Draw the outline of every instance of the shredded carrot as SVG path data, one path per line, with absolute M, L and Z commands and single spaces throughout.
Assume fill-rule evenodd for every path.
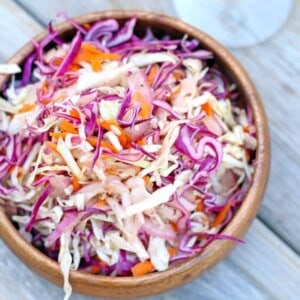
M 103 61 L 110 60 L 120 60 L 121 58 L 122 57 L 118 54 L 114 53 L 106 53 L 101 51 L 96 47 L 92 44 L 87 42 L 83 42 L 81 46 L 81 48 L 79 52 L 71 65 L 70 70 L 75 70 L 79 68 L 79 64 L 82 62 L 87 62 L 91 64 L 92 66 L 93 71 L 97 72 L 101 70 L 101 64 Z
M 138 276 L 146 274 L 151 272 L 154 271 L 154 267 L 151 261 L 147 260 L 146 261 L 138 263 L 134 266 L 131 269 L 133 276 Z
M 181 70 L 175 70 L 172 75 L 173 75 L 173 77 L 177 80 L 178 80 L 184 77 L 184 72 Z
M 102 120 L 98 119 L 97 121 L 97 125 L 98 125 L 107 130 L 108 131 L 112 130 L 111 129 L 111 126 L 115 126 L 116 127 L 122 132 L 123 130 L 119 125 L 117 122 L 118 121 L 110 120 Z
M 98 265 L 92 265 L 90 268 L 91 273 L 95 274 L 99 273 L 102 269 L 102 267 L 107 267 L 107 264 L 103 261 L 100 259 L 98 259 L 100 258 L 96 255 L 92 258 L 100 264 Z
M 178 228 L 176 223 L 170 222 L 170 224 L 172 228 L 175 233 L 178 233 Z
M 250 125 L 246 125 L 243 129 L 244 132 L 249 132 L 250 128 Z
M 120 134 L 122 135 L 118 136 L 120 142 L 123 147 L 124 148 L 129 149 L 127 148 L 131 148 L 131 141 L 132 141 L 130 137 L 126 134 Z
M 118 151 L 113 145 L 106 141 L 102 140 L 101 139 L 100 146 L 110 149 L 112 152 L 117 153 L 118 153 Z M 89 142 L 92 146 L 96 147 L 98 143 L 98 138 L 94 136 L 90 137 L 87 137 L 87 138 L 88 144 Z
M 109 154 L 101 154 L 101 159 L 105 159 L 103 160 L 111 158 L 111 155 Z
M 201 212 L 204 210 L 204 204 L 202 200 L 200 200 L 197 205 L 196 207 L 196 211 Z
M 93 146 L 96 147 L 98 142 L 98 138 L 94 136 L 90 137 L 86 137 L 88 138 L 86 139 L 88 143 L 89 143 Z
M 40 102 L 45 105 L 49 104 L 51 101 L 51 99 L 43 99 L 43 95 L 47 95 L 47 94 L 49 91 L 49 83 L 46 81 L 45 80 L 42 84 L 41 90 L 42 98 Z
M 54 57 L 51 62 L 52 64 L 56 66 L 60 66 L 60 65 L 62 62 L 64 58 L 65 57 Z
M 40 102 L 44 105 L 46 105 L 50 103 L 51 101 L 51 99 L 42 99 Z
M 218 214 L 214 221 L 213 222 L 212 226 L 215 227 L 219 226 L 225 219 L 227 215 L 229 210 L 231 207 L 233 203 L 233 201 L 228 201 Z
M 78 178 L 75 176 L 74 175 L 72 184 L 73 186 L 73 191 L 75 192 L 81 189 L 82 185 L 78 182 Z
M 75 126 L 68 121 L 67 120 L 63 120 L 60 124 L 59 126 L 61 130 L 67 133 L 71 133 L 76 134 L 78 133 L 78 130 L 74 127 Z
M 206 113 L 207 116 L 211 116 L 213 115 L 213 111 L 211 107 L 207 101 L 206 104 L 205 102 L 202 106 L 202 110 Z
M 57 149 L 56 143 L 55 145 L 53 142 L 47 141 L 46 140 L 45 144 L 47 148 L 48 148 L 57 154 L 60 154 Z M 51 133 L 50 134 L 51 136 Z
M 87 30 L 91 28 L 91 25 L 88 23 L 86 23 L 82 25 L 86 30 L 87 28 Z
M 175 98 L 177 97 L 180 92 L 181 88 L 181 84 L 178 85 L 173 89 L 171 93 L 167 98 L 166 100 L 169 102 Z
M 140 138 L 136 143 L 137 144 L 140 146 L 146 145 L 145 144 L 145 139 L 144 138 Z
M 72 108 L 70 112 L 70 116 L 80 119 L 80 115 L 78 111 L 76 109 Z
M 250 156 L 249 152 L 245 150 L 245 154 L 247 162 L 249 162 L 251 157 Z
M 140 92 L 134 92 L 132 96 L 132 101 L 135 105 L 139 105 L 140 107 L 139 116 L 142 118 L 147 118 L 151 115 L 152 109 L 152 107 L 150 103 L 144 99 L 144 98 Z
M 147 185 L 151 184 L 150 177 L 148 176 L 144 176 L 143 179 L 145 183 L 145 185 Z
M 55 139 L 63 138 L 64 139 L 66 135 L 66 133 L 64 132 L 50 132 L 49 135 Z
M 19 166 L 18 168 L 17 177 L 20 178 L 22 177 L 23 173 L 23 168 Z
M 33 104 L 25 103 L 22 107 L 18 112 L 19 113 L 24 113 L 32 110 L 35 106 L 35 104 Z
M 107 204 L 106 200 L 102 199 L 99 200 L 92 206 L 99 209 L 101 209 Z
M 12 166 L 9 171 L 11 173 L 17 168 L 18 168 L 17 175 L 18 179 L 19 178 L 22 176 L 23 172 L 23 168 L 19 166 Z
M 90 272 L 93 274 L 97 274 L 97 273 L 101 272 L 102 268 L 101 267 L 96 265 L 92 265 L 90 268 Z
M 42 84 L 41 90 L 42 88 L 42 93 L 45 94 L 47 93 L 49 88 L 49 84 L 48 81 L 44 81 Z
M 92 258 L 95 260 L 101 265 L 103 266 L 107 266 L 107 263 L 99 258 L 98 255 L 96 255 Z
M 101 142 L 101 146 L 107 148 L 109 148 L 112 152 L 117 153 L 118 153 L 118 151 L 113 145 L 106 141 L 102 140 Z
M 170 247 L 168 248 L 168 252 L 170 256 L 171 257 L 175 256 L 177 253 L 178 252 L 176 248 Z
M 119 171 L 115 169 L 114 169 L 109 168 L 105 170 L 105 173 L 113 175 L 119 175 Z
M 123 148 L 131 148 L 131 144 L 132 140 L 130 136 L 125 132 L 123 128 L 120 127 L 118 123 L 114 120 L 99 120 L 98 118 L 97 123 L 97 124 L 108 131 L 110 131 L 112 126 L 116 127 L 120 132 L 122 134 L 118 135 L 118 138 Z
M 156 64 L 154 64 L 151 68 L 149 73 L 147 77 L 147 81 L 150 86 L 152 86 L 152 85 L 157 74 L 159 69 L 159 66 Z

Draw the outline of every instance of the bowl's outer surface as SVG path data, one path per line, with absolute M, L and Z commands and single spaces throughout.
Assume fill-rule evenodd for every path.
M 106 11 L 84 15 L 76 18 L 78 23 L 88 23 L 107 18 L 115 18 L 122 22 L 134 15 L 138 17 L 138 30 L 144 31 L 145 27 L 152 26 L 157 34 L 166 32 L 173 37 L 181 37 L 185 34 L 200 41 L 202 47 L 212 50 L 217 61 L 223 69 L 238 85 L 244 101 L 252 107 L 255 124 L 257 129 L 258 145 L 256 157 L 256 168 L 252 184 L 241 206 L 233 218 L 223 231 L 223 233 L 237 237 L 242 237 L 257 213 L 264 193 L 268 178 L 270 158 L 270 145 L 268 127 L 264 109 L 257 93 L 251 81 L 243 68 L 230 53 L 217 42 L 205 33 L 194 27 L 174 18 L 149 12 L 137 11 Z M 223 240 L 211 244 L 204 255 L 176 265 L 165 271 L 134 278 L 130 277 L 109 277 L 72 271 L 70 275 L 70 282 L 75 291 L 93 296 L 110 297 L 119 297 L 123 298 L 143 296 L 158 293 L 176 287 L 193 279 L 225 257 L 235 245 L 233 242 Z M 58 263 L 48 257 L 24 240 L 7 217 L 2 209 L 0 209 L 0 236 L 18 257 L 29 267 L 53 283 L 62 286 L 63 280 Z M 8 61 L 21 64 L 26 56 L 34 50 L 30 41 L 14 56 Z M 55 28 L 61 33 L 69 31 L 73 27 L 67 23 L 60 23 Z M 0 75 L 0 88 L 8 78 Z M 41 40 L 47 33 L 43 33 L 36 37 L 37 41 Z

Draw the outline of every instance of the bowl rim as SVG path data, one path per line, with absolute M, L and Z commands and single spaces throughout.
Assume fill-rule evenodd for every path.
M 243 235 L 256 215 L 261 203 L 268 178 L 270 163 L 270 144 L 269 133 L 266 115 L 259 96 L 252 82 L 243 67 L 224 47 L 211 37 L 199 29 L 178 19 L 161 14 L 138 10 L 109 10 L 86 14 L 71 18 L 80 24 L 93 22 L 100 19 L 114 18 L 118 20 L 125 19 L 135 16 L 142 22 L 157 22 L 165 28 L 168 27 L 175 31 L 200 40 L 203 46 L 213 51 L 215 57 L 225 65 L 245 94 L 246 101 L 251 106 L 257 133 L 257 139 L 256 166 L 253 181 L 240 207 L 222 233 L 238 237 Z M 70 271 L 70 281 L 76 291 L 83 292 L 83 286 L 87 284 L 91 287 L 97 285 L 103 288 L 116 288 L 120 286 L 124 288 L 133 288 L 137 286 L 145 286 L 150 283 L 168 282 L 168 288 L 161 288 L 155 292 L 160 292 L 178 285 L 172 284 L 168 278 L 176 275 L 184 283 L 199 275 L 226 256 L 235 245 L 232 241 L 223 240 L 212 244 L 208 247 L 205 255 L 199 255 L 163 272 L 157 272 L 137 277 L 113 277 L 83 273 L 79 271 Z M 35 271 L 55 284 L 62 285 L 62 277 L 58 262 L 50 258 L 26 241 L 16 229 L 1 208 L 0 211 L 0 236 L 16 255 L 26 264 Z M 30 40 L 7 62 L 12 63 L 21 63 L 26 56 L 34 49 Z M 60 33 L 67 31 L 73 28 L 68 22 L 61 22 L 53 27 Z M 34 38 L 38 42 L 47 34 L 47 29 Z M 8 77 L 0 75 L 0 88 L 4 84 Z M 150 294 L 141 292 L 133 295 L 145 295 Z M 189 271 L 192 275 L 185 275 Z M 96 295 L 88 292 L 87 294 Z

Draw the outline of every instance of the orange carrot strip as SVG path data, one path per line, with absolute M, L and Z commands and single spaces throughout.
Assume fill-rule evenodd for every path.
M 150 86 L 152 86 L 152 85 L 157 74 L 159 69 L 159 66 L 156 64 L 154 64 L 151 68 L 148 76 L 147 77 L 147 81 Z
M 78 130 L 74 127 L 75 126 L 68 121 L 67 120 L 63 120 L 59 126 L 61 130 L 67 133 L 71 133 L 76 134 L 78 133 Z
M 56 143 L 55 145 L 53 142 L 47 141 L 46 140 L 45 144 L 47 147 L 48 148 L 54 152 L 58 154 L 60 154 L 57 149 Z M 50 134 L 51 136 L 51 133 Z
M 201 212 L 204 210 L 204 204 L 202 200 L 200 200 L 197 205 L 196 207 L 196 211 Z
M 140 138 L 136 143 L 141 146 L 145 145 L 145 139 L 144 138 Z
M 86 139 L 88 143 L 89 143 L 93 146 L 96 147 L 98 142 L 98 138 L 94 136 L 90 137 L 86 137 L 88 138 Z
M 18 112 L 19 113 L 23 113 L 27 112 L 31 110 L 35 107 L 35 104 L 33 104 L 25 103 L 22 107 Z
M 152 263 L 148 260 L 146 260 L 146 261 L 138 263 L 134 266 L 131 269 L 133 276 L 138 276 L 146 274 L 152 272 L 154 269 L 154 267 Z
M 112 120 L 99 120 L 98 118 L 97 122 L 97 126 L 98 125 L 107 130 L 108 131 L 112 130 L 111 129 L 111 126 L 115 126 L 116 127 L 122 132 L 123 130 L 116 121 Z
M 100 209 L 104 207 L 107 203 L 106 200 L 102 199 L 98 200 L 93 206 L 93 207 Z
M 207 116 L 211 116 L 213 115 L 213 111 L 210 105 L 208 105 L 210 104 L 206 102 L 206 104 L 205 102 L 202 106 L 202 110 L 206 113 Z
M 247 162 L 249 162 L 251 157 L 250 156 L 249 152 L 245 150 L 245 154 Z
M 172 91 L 171 94 L 167 97 L 167 101 L 169 101 L 169 102 L 175 98 L 176 98 L 176 97 L 180 92 L 181 88 L 181 84 L 177 85 Z
M 80 115 L 78 111 L 76 109 L 72 108 L 70 112 L 70 116 L 80 119 Z
M 66 135 L 66 133 L 64 132 L 50 132 L 49 135 L 55 139 L 63 138 L 64 139 Z
M 149 176 L 144 176 L 143 179 L 145 183 L 145 185 L 147 185 L 151 184 L 151 182 Z
M 122 134 L 118 136 L 118 138 L 121 144 L 124 148 L 131 148 L 131 144 L 132 140 L 130 136 L 122 129 L 116 121 L 112 120 L 97 120 L 97 124 L 108 131 L 109 131 L 111 130 L 111 126 L 115 126 L 121 133 Z
M 225 205 L 221 210 L 215 219 L 212 225 L 214 227 L 216 227 L 220 225 L 225 219 L 227 215 L 229 210 L 231 207 L 233 203 L 233 201 L 230 201 L 225 204 Z
M 91 28 L 91 25 L 88 23 L 86 23 L 82 25 L 86 30 L 87 28 L 87 30 Z
M 105 173 L 113 175 L 119 175 L 119 171 L 115 169 L 114 169 L 109 168 L 105 170 Z
M 22 176 L 23 172 L 23 168 L 19 166 L 12 166 L 9 170 L 10 174 L 11 173 L 17 168 L 18 168 L 17 175 L 18 179 L 19 178 Z
M 120 60 L 121 58 L 122 57 L 118 54 L 114 53 L 105 53 L 96 48 L 95 46 L 87 42 L 83 42 L 80 50 L 69 69 L 74 69 L 74 67 L 78 66 L 82 61 L 87 62 L 91 64 L 94 72 L 95 70 L 96 72 L 101 70 L 101 63 L 106 60 Z
M 93 258 L 95 260 L 98 262 L 99 262 L 99 264 L 103 266 L 107 266 L 107 263 L 99 258 L 96 254 Z
M 75 192 L 81 189 L 82 187 L 82 183 L 81 185 L 78 181 L 78 179 L 75 175 L 73 178 L 72 186 L 73 184 L 73 191 Z
M 170 224 L 172 228 L 175 233 L 178 233 L 178 228 L 176 223 L 170 222 Z
M 60 66 L 60 65 L 62 62 L 64 58 L 65 57 L 54 57 L 52 60 L 52 64 L 56 66 Z
M 172 75 L 173 75 L 173 77 L 177 80 L 181 79 L 184 75 L 184 72 L 181 70 L 175 70 Z
M 170 247 L 169 246 L 168 251 L 169 255 L 172 257 L 176 255 L 178 251 L 177 250 L 177 249 Z
M 101 267 L 96 265 L 92 265 L 90 268 L 90 272 L 93 274 L 97 274 L 97 273 L 101 272 L 102 268 Z
M 106 141 L 102 140 L 101 142 L 101 146 L 109 149 L 113 152 L 116 153 L 118 153 L 118 151 L 113 145 Z
M 100 144 L 101 146 L 109 149 L 113 152 L 116 153 L 118 153 L 118 151 L 113 145 L 106 141 L 102 140 L 101 140 Z M 96 147 L 98 142 L 98 138 L 93 136 L 91 137 L 87 137 L 87 141 L 93 146 Z
M 244 132 L 249 132 L 250 128 L 250 125 L 246 125 L 243 129 Z
M 143 118 L 147 118 L 151 115 L 152 109 L 152 107 L 150 103 L 144 99 L 144 98 L 140 92 L 134 92 L 132 96 L 132 102 L 135 104 L 140 106 L 139 116 Z
M 123 147 L 124 148 L 129 149 L 127 148 L 131 148 L 131 139 L 127 134 L 125 135 L 121 134 L 123 135 L 118 136 L 120 142 Z

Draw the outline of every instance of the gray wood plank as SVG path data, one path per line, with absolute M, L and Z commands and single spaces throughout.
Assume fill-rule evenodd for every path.
M 128 1 L 116 0 L 112 0 L 108 1 L 104 0 L 92 0 L 78 1 L 70 0 L 58 1 L 60 0 L 48 1 L 32 0 L 28 1 L 26 0 L 18 0 L 16 1 L 25 7 L 38 19 L 46 25 L 49 21 L 49 19 L 55 17 L 58 12 L 63 10 L 71 17 L 81 14 L 103 10 L 116 9 L 138 9 L 158 12 L 160 13 L 164 13 L 175 16 L 176 13 L 174 9 L 171 1 L 164 1 L 132 0 Z
M 298 5 L 285 28 L 269 41 L 250 49 L 243 49 L 235 50 L 234 54 L 240 59 L 253 78 L 261 94 L 268 113 L 273 140 L 272 167 L 269 187 L 260 214 L 261 218 L 287 241 L 296 248 L 300 246 L 298 214 L 299 206 L 296 189 L 298 185 L 297 172 L 300 162 L 298 151 L 299 143 L 297 136 L 299 106 L 297 96 L 300 91 L 299 78 L 295 75 L 299 74 L 299 64 L 294 63 L 299 61 L 299 53 L 297 41 L 300 30 L 299 25 L 299 0 Z M 228 258 L 200 278 L 185 286 L 152 299 L 224 299 L 298 299 L 300 268 L 299 257 L 257 219 L 246 236 L 246 245 L 238 246 Z M 0 263 L 0 273 L 5 274 L 0 281 L 0 299 L 10 300 L 21 299 L 61 299 L 63 294 L 61 289 L 45 281 L 29 270 L 0 242 L 0 254 L 5 258 Z M 71 16 L 88 11 L 112 8 L 143 8 L 173 14 L 166 1 L 128 1 L 124 2 L 118 1 L 53 1 L 21 0 L 24 5 L 41 19 L 44 24 L 60 10 L 65 8 Z M 0 35 L 1 44 L 0 59 L 5 59 L 18 49 L 23 43 L 35 35 L 40 30 L 41 26 L 10 0 L 0 0 L 0 24 L 7 22 L 6 30 L 1 31 Z M 74 295 L 71 299 L 94 299 L 78 295 Z M 17 32 L 9 31 L 10 27 L 18 28 Z M 10 36 L 17 36 L 21 38 L 12 40 Z M 17 21 L 14 15 L 22 16 Z M 288 44 L 289 48 L 284 47 Z
M 280 32 L 267 42 L 252 48 L 240 50 L 235 50 L 234 53 L 239 59 L 248 71 L 254 81 L 261 96 L 268 116 L 271 134 L 272 144 L 272 165 L 269 183 L 265 198 L 259 215 L 266 224 L 267 224 L 275 231 L 295 249 L 300 253 L 300 237 L 299 233 L 300 229 L 299 214 L 300 205 L 298 188 L 300 184 L 299 172 L 300 168 L 300 155 L 299 151 L 300 143 L 299 137 L 300 119 L 300 106 L 299 102 L 300 86 L 300 43 L 299 39 L 300 25 L 300 2 L 297 0 L 297 4 L 290 18 Z
M 299 298 L 297 293 L 300 282 L 300 278 L 299 274 L 300 266 L 300 258 L 290 249 L 266 227 L 260 221 L 256 220 L 253 224 L 245 238 L 246 244 L 237 246 L 233 252 L 222 262 L 199 278 L 184 286 L 155 297 L 144 298 L 144 300 L 169 299 L 180 300 L 186 297 L 191 300 L 204 299 L 210 300 L 243 299 L 254 299 L 258 300 L 269 299 L 278 300 L 282 299 L 293 300 Z M 0 256 L 5 259 L 0 260 L 0 274 L 6 274 L 1 278 L 0 285 L 0 299 L 7 300 L 32 299 L 41 299 L 45 300 L 62 299 L 63 295 L 62 289 L 49 283 L 31 271 L 18 260 L 0 240 Z M 74 293 L 71 299 L 76 300 L 82 299 L 89 300 L 96 299 L 91 297 L 87 297 Z
M 0 39 L 1 43 L 0 50 L 0 59 L 6 59 L 13 55 L 17 50 L 31 38 L 42 30 L 42 26 L 28 15 L 27 13 L 20 9 L 17 4 L 12 1 L 8 0 L 0 0 L 0 29 Z

